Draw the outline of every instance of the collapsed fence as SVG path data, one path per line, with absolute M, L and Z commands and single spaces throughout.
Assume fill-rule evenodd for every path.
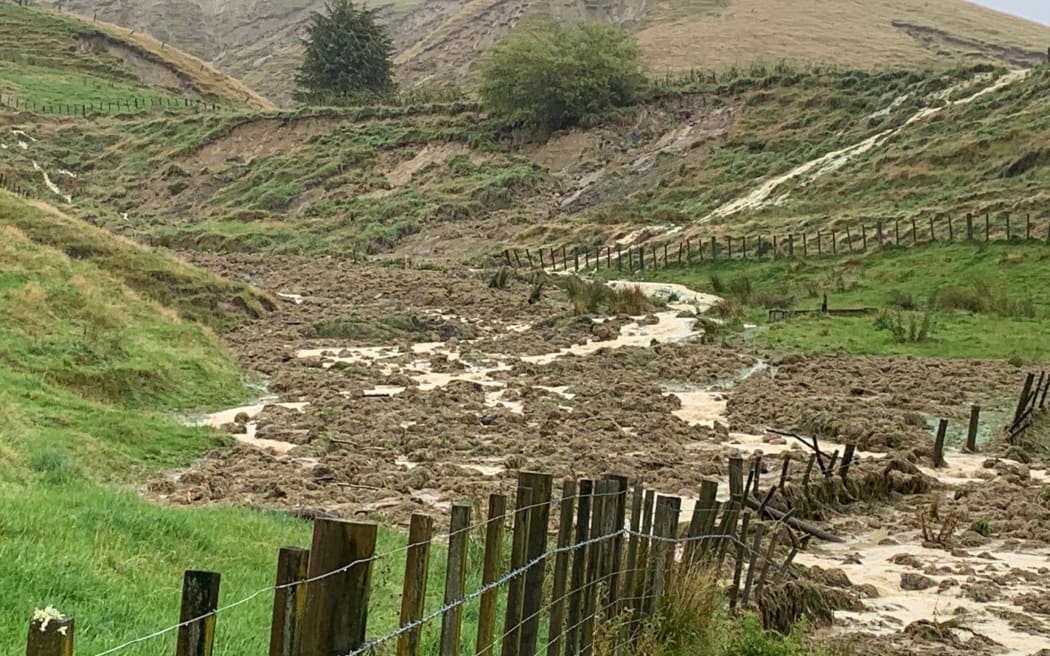
M 393 652 L 400 656 L 437 653 L 441 656 L 594 656 L 605 653 L 630 655 L 665 604 L 675 603 L 676 582 L 696 572 L 712 572 L 731 609 L 756 609 L 766 624 L 785 631 L 813 607 L 813 590 L 805 587 L 791 563 L 811 539 L 842 543 L 843 538 L 803 518 L 826 503 L 892 492 L 891 471 L 918 472 L 914 465 L 891 457 L 857 472 L 858 443 L 837 444 L 832 452 L 818 438 L 767 427 L 765 432 L 799 442 L 804 451 L 784 450 L 777 465 L 764 462 L 762 453 L 726 459 L 726 486 L 716 479 L 702 479 L 696 499 L 660 494 L 612 473 L 593 480 L 565 480 L 556 495 L 551 474 L 520 471 L 512 509 L 506 494 L 490 494 L 485 518 L 473 522 L 474 505 L 459 502 L 451 505 L 449 531 L 437 534 L 432 515 L 413 513 L 405 545 L 377 554 L 378 525 L 323 516 L 315 520 L 311 548 L 284 547 L 278 551 L 275 584 L 220 607 L 220 573 L 190 569 L 184 575 L 178 623 L 94 654 L 108 656 L 175 633 L 178 656 L 204 656 L 212 654 L 220 616 L 258 599 L 273 598 L 268 656 L 359 656 Z M 374 566 L 403 558 L 400 612 L 396 627 L 369 627 Z M 43 616 L 30 621 L 26 656 L 74 656 L 74 618 Z M 1027 373 L 1013 420 L 1003 431 L 1012 445 L 1044 409 L 1050 386 L 1050 372 Z M 434 547 L 446 550 L 443 596 L 437 608 L 426 608 Z M 468 552 L 472 544 L 482 546 L 480 584 L 467 590 Z M 934 433 L 932 467 L 943 468 L 948 420 L 942 418 Z M 964 452 L 976 453 L 980 406 L 971 406 Z M 466 605 L 476 604 L 474 627 L 464 625 Z M 952 532 L 947 523 L 932 540 L 947 544 Z M 922 487 L 905 482 L 904 492 L 921 491 Z M 794 594 L 802 601 L 785 603 Z
M 1011 424 L 1007 428 L 1007 439 L 1011 445 L 1020 445 L 1024 440 L 1025 435 L 1032 426 L 1034 421 L 1045 413 L 1047 395 L 1050 390 L 1050 373 L 1044 371 L 1039 374 L 1037 383 L 1035 373 L 1027 374 Z
M 661 243 L 637 246 L 620 244 L 592 246 L 565 245 L 532 249 L 507 248 L 500 254 L 504 262 L 510 267 L 562 271 L 613 270 L 635 272 L 708 261 L 748 260 L 821 257 L 860 254 L 890 247 L 906 248 L 937 243 L 970 242 L 974 243 L 1009 242 L 1037 240 L 1050 243 L 1050 222 L 1041 225 L 1028 214 L 1018 220 L 1008 214 L 993 218 L 989 212 L 982 219 L 968 213 L 961 221 L 948 217 L 938 220 L 896 219 L 892 221 L 799 232 L 754 234 L 741 236 L 727 235 L 689 238 L 675 242 L 665 239 Z

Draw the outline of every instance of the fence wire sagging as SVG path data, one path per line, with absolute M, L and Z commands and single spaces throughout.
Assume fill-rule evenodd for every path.
M 487 516 L 472 522 L 473 505 L 453 504 L 448 532 L 436 534 L 432 516 L 413 514 L 406 545 L 377 554 L 377 524 L 326 518 L 315 519 L 311 548 L 280 548 L 275 584 L 219 607 L 219 573 L 193 570 L 185 572 L 179 623 L 94 654 L 108 656 L 174 632 L 179 656 L 211 653 L 222 615 L 252 601 L 272 598 L 269 656 L 359 656 L 371 654 L 474 656 L 593 656 L 596 636 L 619 649 L 628 647 L 667 599 L 672 578 L 694 565 L 722 573 L 731 606 L 746 606 L 770 583 L 786 575 L 800 543 L 787 516 L 774 520 L 759 490 L 756 464 L 744 482 L 744 460 L 734 457 L 729 464 L 729 500 L 718 502 L 718 482 L 705 480 L 689 517 L 683 517 L 683 500 L 637 486 L 630 490 L 625 476 L 607 475 L 597 480 L 565 481 L 559 494 L 554 494 L 551 475 L 521 471 L 512 509 L 505 494 L 490 495 Z M 376 563 L 404 564 L 398 625 L 376 631 L 369 626 L 371 581 Z M 74 636 L 72 618 L 38 618 L 31 622 L 27 656 L 71 656 Z M 434 545 L 446 552 L 442 602 L 427 609 L 427 584 Z M 480 582 L 467 588 L 468 548 L 484 545 Z M 469 625 L 464 610 L 471 605 Z

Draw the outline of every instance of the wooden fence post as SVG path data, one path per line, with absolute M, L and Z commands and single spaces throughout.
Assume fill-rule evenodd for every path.
M 851 254 L 854 252 L 853 242 L 851 232 L 848 226 L 846 226 L 847 240 L 847 245 Z M 863 231 L 863 225 L 862 228 Z
M 916 220 L 913 216 L 911 219 L 911 225 L 912 231 L 911 229 L 912 244 L 917 246 L 917 229 Z
M 528 536 L 527 563 L 539 559 L 547 550 L 547 539 L 552 493 L 553 480 L 551 475 L 532 472 L 519 472 L 519 484 L 531 489 L 533 508 L 530 509 L 530 526 Z M 536 653 L 540 621 L 540 613 L 547 558 L 545 558 L 530 567 L 525 576 L 525 588 L 523 597 L 522 612 L 523 621 L 520 638 L 520 655 L 531 656 Z
M 1031 218 L 1030 213 L 1026 213 L 1026 240 L 1030 240 L 1032 237 L 1032 229 Z
M 985 222 L 985 239 L 986 243 L 990 241 L 990 214 L 986 211 Z
M 794 257 L 794 237 L 793 233 L 788 235 L 788 251 L 789 257 Z
M 974 231 L 973 218 L 972 213 L 967 213 L 966 218 L 966 225 L 967 241 L 973 241 L 974 237 Z
M 895 237 L 895 241 L 894 243 L 896 246 L 900 246 L 900 223 L 899 219 L 895 219 L 894 221 Z
M 743 571 L 743 564 L 746 553 L 746 540 L 750 522 L 751 512 L 744 511 L 741 521 L 740 533 L 735 540 L 736 546 L 733 581 L 730 591 L 730 608 L 732 609 L 736 607 Z
M 1015 414 L 1013 424 L 1016 425 L 1020 420 L 1026 408 L 1030 398 L 1033 385 L 1035 381 L 1035 373 L 1028 373 L 1024 385 Z
M 501 654 L 505 656 L 517 656 L 520 643 L 520 624 L 523 616 L 522 611 L 525 571 L 512 577 L 508 584 Z M 510 568 L 512 572 L 522 569 L 527 562 L 528 534 L 530 526 L 530 511 L 532 503 L 532 490 L 519 484 L 516 495 Z
M 482 586 L 488 586 L 498 579 L 507 506 L 507 497 L 501 494 L 491 494 L 489 500 L 486 528 Z M 498 597 L 498 589 L 492 589 L 481 594 L 477 630 L 476 651 L 477 656 L 491 656 L 493 652 L 495 623 Z
M 744 497 L 743 458 L 739 457 L 731 457 L 728 461 L 728 468 L 730 495 L 732 500 L 742 503 Z
M 299 656 L 299 647 L 306 601 L 305 584 L 301 583 L 308 577 L 309 551 L 301 548 L 286 547 L 279 550 L 271 628 L 269 656 Z
M 377 539 L 377 524 L 331 519 L 316 519 L 314 525 L 309 572 L 311 579 L 324 575 L 329 575 L 307 584 L 307 597 L 301 642 L 301 654 L 313 656 L 342 656 L 364 644 L 366 635 L 372 564 Z
M 683 556 L 683 562 L 688 565 L 696 565 L 704 555 L 716 544 L 712 538 L 700 536 L 709 536 L 713 527 L 715 516 L 717 512 L 717 482 L 705 479 L 701 481 L 700 495 L 695 505 L 687 536 L 693 539 L 685 544 Z
M 420 620 L 424 612 L 428 578 L 431 541 L 434 523 L 431 516 L 420 514 L 412 514 L 410 521 L 400 616 L 400 626 L 403 627 Z M 406 631 L 399 636 L 397 646 L 397 656 L 417 656 L 420 648 L 421 626 Z
M 589 539 L 599 541 L 587 547 L 586 571 L 581 613 L 582 613 L 579 638 L 580 646 L 579 653 L 585 656 L 593 656 L 593 645 L 594 627 L 597 614 L 597 603 L 598 583 L 601 577 L 603 555 L 606 542 L 601 539 L 605 536 L 604 529 L 607 516 L 605 510 L 614 483 L 607 480 L 595 480 L 593 490 Z
M 30 621 L 25 656 L 73 656 L 75 623 L 73 617 L 62 617 L 57 619 L 39 620 Z
M 954 241 L 954 230 L 952 217 L 949 214 L 948 219 L 949 239 L 949 243 Z
M 713 235 L 710 242 L 711 244 L 711 255 L 713 261 L 717 258 L 717 240 Z
M 837 255 L 837 235 L 836 231 L 832 230 L 831 232 L 832 240 L 832 251 L 833 255 Z
M 980 406 L 974 404 L 971 408 L 971 410 L 966 446 L 967 451 L 974 453 L 977 451 L 977 447 L 976 443 L 980 412 Z
M 457 503 L 452 506 L 445 584 L 444 601 L 445 606 L 460 602 L 464 599 L 471 510 L 471 505 Z M 440 656 L 458 656 L 462 624 L 463 605 L 460 603 L 443 614 L 440 642 Z
M 572 554 L 572 571 L 570 579 L 570 590 L 568 598 L 567 627 L 564 640 L 566 656 L 575 656 L 580 653 L 579 627 L 581 623 L 583 604 L 583 590 L 585 586 L 586 547 L 577 547 Z M 581 544 L 589 539 L 589 531 L 593 485 L 592 480 L 581 480 L 578 485 L 579 493 L 576 515 L 575 544 Z
M 856 447 L 856 443 L 850 443 L 845 446 L 843 458 L 839 466 L 839 475 L 843 482 L 846 483 L 848 476 L 848 472 L 854 456 Z
M 1009 212 L 1006 215 L 1006 241 L 1010 241 L 1012 237 L 1011 232 L 1011 218 Z
M 648 561 L 650 556 L 652 541 L 648 536 L 652 534 L 654 518 L 654 510 L 656 495 L 653 490 L 647 490 L 644 495 L 641 522 L 641 532 L 644 537 L 640 538 L 636 564 L 633 606 L 635 613 L 640 615 L 643 609 L 645 597 L 646 573 L 648 569 Z
M 803 244 L 803 256 L 804 258 L 808 257 L 808 246 L 807 235 L 804 231 L 802 234 Z
M 936 241 L 934 221 L 933 217 L 929 217 L 930 237 L 930 243 Z
M 638 559 L 641 527 L 643 501 L 645 494 L 644 486 L 638 484 L 635 488 L 632 500 L 630 528 L 631 532 L 628 543 L 621 596 L 621 599 L 632 600 L 635 594 L 636 570 Z
M 652 549 L 652 555 L 649 561 L 646 576 L 646 596 L 643 607 L 643 612 L 650 616 L 658 611 L 674 563 L 675 541 L 681 506 L 681 499 L 676 497 L 660 497 L 656 503 L 656 518 L 654 524 L 654 537 L 657 538 Z
M 219 589 L 221 577 L 219 573 L 203 571 L 186 571 L 184 576 L 177 643 L 177 656 L 208 656 L 212 655 L 216 621 L 214 613 L 218 606 Z
M 819 229 L 817 232 L 817 242 L 818 256 L 822 254 L 822 234 Z
M 761 542 L 765 526 L 761 519 L 761 514 L 756 518 L 759 520 L 754 529 L 753 543 L 750 549 L 750 557 L 748 563 L 748 570 L 741 598 L 742 605 L 746 607 L 749 601 L 754 580 L 757 561 L 760 552 Z M 742 542 L 746 536 L 741 536 Z
M 862 248 L 865 253 L 868 249 L 867 240 L 866 229 L 866 225 L 862 224 L 861 228 L 862 230 Z
M 563 482 L 559 519 L 559 526 L 557 542 L 558 553 L 555 558 L 554 574 L 548 636 L 547 656 L 561 656 L 566 602 L 565 598 L 568 582 L 570 554 L 568 550 L 572 543 L 574 504 L 577 488 L 575 480 L 569 479 Z
M 608 561 L 607 567 L 609 575 L 609 582 L 607 588 L 607 617 L 611 619 L 622 610 L 620 587 L 620 578 L 622 574 L 624 539 L 621 534 L 611 539 L 607 553 Z M 615 489 L 607 507 L 608 511 L 610 531 L 622 531 L 626 528 L 627 510 L 628 479 L 622 475 L 606 474 L 602 478 L 615 483 Z
M 944 453 L 944 445 L 948 423 L 947 419 L 941 419 L 938 428 L 935 440 L 933 456 L 933 466 L 936 468 L 941 468 L 945 466 Z

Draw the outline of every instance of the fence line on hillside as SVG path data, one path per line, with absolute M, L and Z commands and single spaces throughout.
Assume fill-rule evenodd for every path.
M 10 175 L 0 171 L 0 188 L 4 189 L 20 197 L 29 199 L 31 195 L 29 190 L 20 184 Z
M 1050 243 L 1050 223 L 1035 223 L 1029 213 L 1018 219 L 1006 214 L 994 218 L 989 211 L 982 220 L 971 213 L 959 220 L 949 216 L 941 219 L 897 219 L 869 224 L 837 226 L 828 230 L 754 233 L 742 236 L 716 235 L 689 238 L 677 241 L 652 237 L 660 243 L 637 246 L 629 245 L 569 246 L 505 249 L 500 256 L 508 266 L 553 271 L 596 271 L 601 269 L 634 272 L 660 269 L 668 266 L 708 261 L 825 257 L 860 254 L 889 247 L 907 248 L 934 243 L 1039 241 Z
M 267 594 L 273 596 L 268 656 L 360 656 L 390 651 L 400 656 L 419 656 L 424 642 L 436 638 L 440 656 L 460 656 L 464 641 L 473 640 L 475 656 L 596 656 L 596 638 L 609 654 L 626 654 L 645 635 L 643 629 L 675 595 L 674 582 L 698 568 L 714 572 L 731 608 L 775 612 L 796 572 L 790 565 L 809 539 L 843 542 L 841 538 L 796 516 L 813 501 L 841 498 L 886 481 L 895 463 L 853 475 L 858 443 L 849 441 L 829 454 L 816 438 L 767 427 L 767 432 L 796 440 L 807 450 L 781 452 L 779 465 L 764 466 L 762 453 L 727 458 L 728 494 L 719 499 L 720 481 L 704 478 L 688 518 L 681 497 L 661 494 L 613 473 L 586 480 L 566 479 L 556 495 L 552 475 L 525 471 L 518 474 L 513 508 L 505 494 L 490 494 L 485 517 L 472 521 L 474 504 L 453 503 L 448 532 L 437 534 L 432 515 L 413 513 L 405 543 L 382 553 L 376 553 L 378 525 L 323 516 L 315 519 L 311 548 L 283 547 L 278 550 L 275 583 L 220 607 L 220 573 L 191 569 L 184 573 L 179 622 L 124 642 L 93 655 L 108 656 L 175 632 L 178 656 L 211 655 L 220 617 Z M 373 566 L 404 559 L 400 613 L 397 625 L 377 631 L 368 627 Z M 74 656 L 74 618 L 41 616 L 30 621 L 25 656 Z M 1050 373 L 1027 373 L 1013 422 L 1003 431 L 1009 443 L 1016 443 L 1016 427 L 1044 414 Z M 438 608 L 425 607 L 432 547 L 438 543 L 446 549 L 444 593 Z M 467 589 L 468 548 L 472 542 L 483 545 L 479 584 Z M 943 468 L 948 419 L 941 419 L 933 441 L 932 465 Z M 972 406 L 965 450 L 975 453 L 980 407 Z M 474 601 L 479 605 L 473 635 L 464 635 L 463 609 Z M 953 526 L 947 522 L 931 539 L 950 542 Z
M 207 103 L 197 99 L 169 97 L 168 96 L 148 97 L 127 96 L 105 100 L 99 99 L 88 102 L 65 103 L 61 102 L 31 100 L 10 94 L 0 94 L 0 107 L 6 107 L 12 110 L 86 118 L 97 115 L 113 114 L 122 115 L 126 114 L 186 110 L 197 112 L 207 111 L 214 112 L 220 111 L 221 106 L 214 103 Z

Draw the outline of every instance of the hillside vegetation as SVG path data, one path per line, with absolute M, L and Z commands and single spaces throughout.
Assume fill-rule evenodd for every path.
M 758 330 L 744 331 L 738 339 L 776 353 L 811 352 L 1000 359 L 1021 363 L 1050 361 L 1050 295 L 1042 282 L 1050 256 L 1050 244 L 1035 240 L 1026 242 L 937 244 L 905 249 L 890 248 L 863 255 L 829 258 L 705 262 L 673 267 L 644 276 L 649 279 L 675 282 L 728 298 L 719 313 L 729 321 L 725 337 L 740 329 L 740 320 L 759 324 Z M 871 308 L 869 316 L 823 316 L 818 313 L 771 322 L 767 309 L 818 310 L 826 293 L 830 309 Z
M 113 229 L 175 247 L 220 250 L 263 250 L 459 257 L 493 252 L 505 246 L 598 245 L 655 226 L 686 228 L 687 237 L 885 220 L 990 212 L 1044 216 L 1049 169 L 1039 145 L 1050 136 L 1045 120 L 1050 70 L 1041 65 L 1026 76 L 988 67 L 947 71 L 870 73 L 835 69 L 755 66 L 713 77 L 686 78 L 655 86 L 620 118 L 595 127 L 559 133 L 541 144 L 524 140 L 468 103 L 235 115 L 201 115 L 25 125 L 10 116 L 0 135 L 0 170 L 39 197 L 72 202 L 70 210 Z M 788 176 L 755 201 L 737 203 L 779 176 Z M 49 172 L 61 189 L 51 190 L 38 167 Z M 787 175 L 800 165 L 805 174 Z
M 165 44 L 147 35 L 99 21 L 83 20 L 72 15 L 2 2 L 0 6 L 0 23 L 4 28 L 0 33 L 0 92 L 5 106 L 23 108 L 28 102 L 29 110 L 60 107 L 59 113 L 70 113 L 66 105 L 99 105 L 110 111 L 110 104 L 119 102 L 129 109 L 192 101 L 259 109 L 271 108 L 272 104 L 244 85 L 169 44 Z
M 398 54 L 396 61 L 402 82 L 411 85 L 471 80 L 481 53 L 511 31 L 531 25 L 534 19 L 549 17 L 568 22 L 584 19 L 605 21 L 636 32 L 653 73 L 660 75 L 697 68 L 712 69 L 783 59 L 865 68 L 912 68 L 992 62 L 1011 65 L 1031 65 L 1044 57 L 1050 38 L 1050 28 L 958 0 L 930 0 L 919 4 L 906 0 L 872 0 L 867 2 L 802 0 L 787 6 L 776 0 L 665 0 L 657 3 L 638 0 L 455 0 L 435 4 L 414 0 L 383 0 L 373 3 L 390 30 Z M 213 0 L 114 0 L 101 7 L 87 0 L 64 0 L 63 5 L 86 16 L 97 10 L 101 18 L 157 35 L 210 61 L 280 102 L 290 101 L 295 71 L 303 57 L 299 37 L 311 14 L 324 8 L 322 0 L 241 0 L 235 4 Z

